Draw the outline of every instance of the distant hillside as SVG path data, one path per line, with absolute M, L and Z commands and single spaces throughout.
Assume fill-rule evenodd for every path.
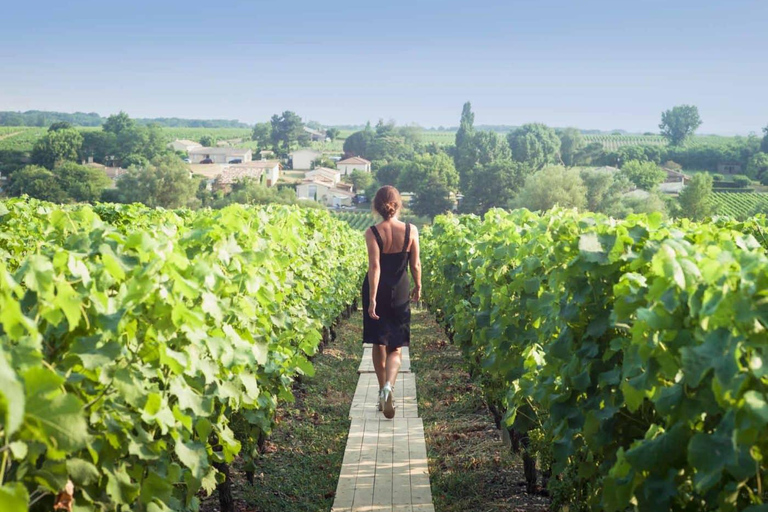
M 96 113 L 84 113 L 80 112 L 70 113 L 31 110 L 26 112 L 0 111 L 0 126 L 19 126 L 46 127 L 56 122 L 67 122 L 75 126 L 88 127 L 100 126 L 107 119 Z M 136 118 L 135 121 L 139 124 L 145 124 L 155 123 L 164 127 L 214 128 L 249 128 L 248 124 L 233 120 L 211 119 L 213 120 L 199 119 L 167 118 Z

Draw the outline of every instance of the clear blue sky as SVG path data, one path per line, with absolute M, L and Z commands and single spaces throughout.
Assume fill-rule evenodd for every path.
M 45 0 L 11 2 L 3 6 L 0 36 L 0 110 L 94 111 L 104 115 L 123 109 L 135 117 L 233 118 L 252 123 L 287 109 L 326 124 L 358 124 L 383 118 L 426 126 L 457 125 L 463 101 L 471 100 L 478 124 L 519 124 L 536 121 L 558 126 L 656 132 L 661 110 L 688 102 L 700 107 L 703 133 L 746 134 L 768 125 L 768 0 L 528 0 L 289 1 L 169 1 Z

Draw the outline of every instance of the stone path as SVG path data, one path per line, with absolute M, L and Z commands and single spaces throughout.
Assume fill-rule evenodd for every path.
M 371 362 L 371 348 L 366 346 L 358 372 L 360 376 L 350 410 L 351 424 L 332 512 L 434 512 L 430 488 L 426 448 L 422 420 L 418 417 L 415 376 L 410 370 L 409 348 L 403 348 L 403 363 L 395 386 L 396 416 L 392 419 L 386 419 L 377 409 L 378 383 Z

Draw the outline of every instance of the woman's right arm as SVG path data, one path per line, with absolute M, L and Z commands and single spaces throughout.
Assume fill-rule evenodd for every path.
M 375 313 L 376 307 L 376 298 L 380 277 L 380 257 L 378 245 L 372 231 L 369 228 L 365 233 L 366 244 L 367 248 L 369 266 L 368 264 L 369 295 L 369 317 L 377 321 L 380 317 Z
M 416 226 L 412 226 L 412 244 L 410 250 L 410 256 L 409 263 L 414 282 L 414 287 L 411 293 L 411 299 L 417 302 L 420 301 L 421 291 L 421 268 L 420 255 L 418 231 Z

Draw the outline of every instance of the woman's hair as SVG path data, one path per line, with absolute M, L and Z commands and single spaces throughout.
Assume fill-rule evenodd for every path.
M 402 200 L 400 194 L 397 189 L 391 186 L 382 186 L 377 192 L 374 199 L 373 204 L 374 209 L 386 220 L 392 218 L 402 207 Z

